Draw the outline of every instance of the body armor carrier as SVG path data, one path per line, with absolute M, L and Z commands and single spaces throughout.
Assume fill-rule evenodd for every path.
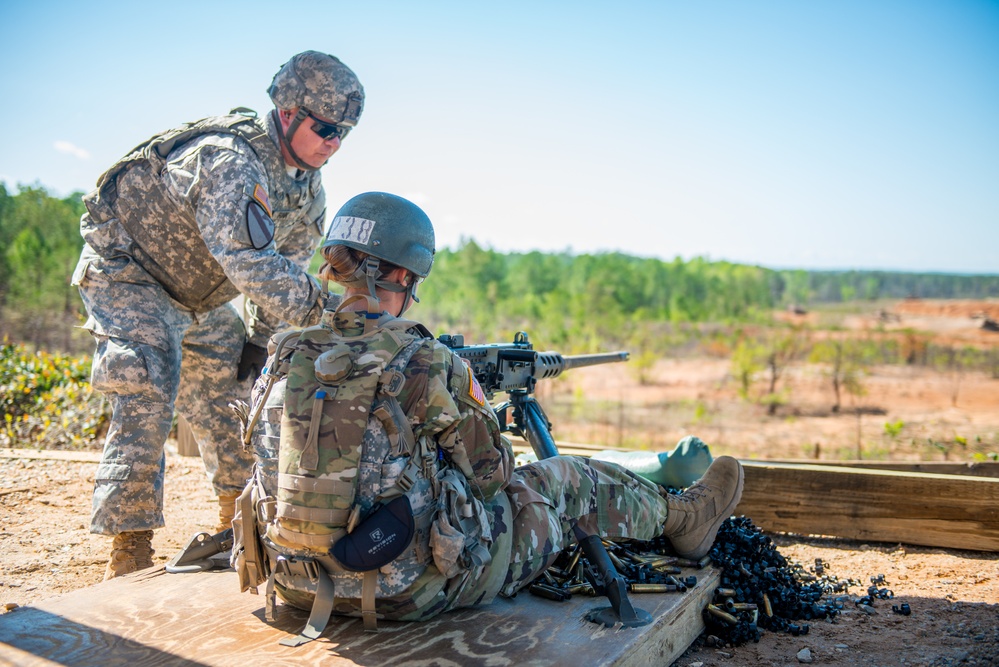
M 100 256 L 110 258 L 123 253 L 129 256 L 162 286 L 173 299 L 196 312 L 205 312 L 230 301 L 240 294 L 205 245 L 192 206 L 171 196 L 163 182 L 168 156 L 176 149 L 205 134 L 227 134 L 243 138 L 263 166 L 269 180 L 268 193 L 278 242 L 283 227 L 304 217 L 314 221 L 325 209 L 325 199 L 318 172 L 301 181 L 289 177 L 280 151 L 260 121 L 253 116 L 238 112 L 254 113 L 241 108 L 226 116 L 210 117 L 184 125 L 155 136 L 136 147 L 98 178 L 97 189 L 83 197 L 90 219 L 84 218 L 81 231 L 87 242 Z M 130 242 L 124 249 L 114 230 L 118 225 L 126 231 Z M 254 184 L 241 184 L 250 198 Z

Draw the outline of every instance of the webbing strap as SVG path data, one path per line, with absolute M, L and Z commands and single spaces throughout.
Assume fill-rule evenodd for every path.
M 315 471 L 318 467 L 319 457 L 319 433 L 324 402 L 335 397 L 335 393 L 319 387 L 314 397 L 313 406 L 310 421 L 310 429 L 303 449 L 300 456 L 299 467 L 305 470 Z
M 353 493 L 353 481 L 347 481 L 319 478 L 314 478 L 296 475 L 289 473 L 278 473 L 278 488 L 283 490 L 330 495 L 349 496 Z
M 378 578 L 378 570 L 369 570 L 364 573 L 362 585 L 362 616 L 365 632 L 377 632 L 377 614 L 375 604 L 375 596 Z
M 274 584 L 275 572 L 272 570 L 266 582 L 265 595 L 265 619 L 269 622 L 276 622 L 276 593 Z
M 293 544 L 304 546 L 321 551 L 326 551 L 331 548 L 332 544 L 347 533 L 343 530 L 338 530 L 330 534 L 308 534 L 290 530 L 279 522 L 272 524 L 269 530 L 276 530 L 279 537 L 286 542 Z
M 328 573 L 320 566 L 314 603 L 308 620 L 305 627 L 296 637 L 282 639 L 279 643 L 284 646 L 295 647 L 309 642 L 319 637 L 325 628 L 332 614 L 334 603 L 334 584 Z
M 289 519 L 335 525 L 346 525 L 351 510 L 343 509 L 332 509 L 314 508 L 294 505 L 277 501 L 277 516 L 282 519 Z

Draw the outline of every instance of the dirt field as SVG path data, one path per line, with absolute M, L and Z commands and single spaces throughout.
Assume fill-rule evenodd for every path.
M 560 440 L 665 449 L 690 432 L 707 441 L 715 455 L 729 454 L 746 459 L 783 458 L 863 458 L 914 460 L 971 460 L 974 453 L 999 452 L 999 381 L 981 373 L 964 373 L 960 377 L 923 369 L 891 367 L 875 368 L 865 380 L 869 393 L 854 405 L 846 403 L 838 415 L 831 412 L 831 391 L 820 367 L 804 365 L 793 368 L 788 377 L 789 400 L 773 418 L 760 406 L 739 400 L 727 361 L 702 358 L 660 361 L 651 384 L 638 385 L 625 365 L 576 370 L 540 394 Z M 821 557 L 837 577 L 865 582 L 850 591 L 854 598 L 864 594 L 870 577 L 883 574 L 896 599 L 878 603 L 872 616 L 849 605 L 837 622 L 815 621 L 806 637 L 766 632 L 760 642 L 734 648 L 697 645 L 675 664 L 683 667 L 726 665 L 797 665 L 799 651 L 807 647 L 815 664 L 870 665 L 999 665 L 999 555 L 878 543 L 865 544 L 828 538 L 776 535 L 782 555 L 807 565 Z M 0 457 L 0 606 L 24 605 L 101 580 L 110 539 L 89 534 L 89 501 L 95 467 L 94 456 L 77 455 L 75 460 L 25 459 L 9 453 Z M 166 510 L 168 527 L 155 533 L 156 562 L 165 563 L 195 533 L 215 524 L 215 506 L 199 459 L 178 456 L 173 448 L 167 457 Z M 903 327 L 908 317 L 940 318 L 934 329 L 942 336 L 971 336 L 999 346 L 999 333 L 984 334 L 966 313 L 946 317 L 935 311 L 899 315 Z M 891 604 L 909 603 L 912 616 L 893 614 Z M 890 432 L 884 424 L 901 425 Z

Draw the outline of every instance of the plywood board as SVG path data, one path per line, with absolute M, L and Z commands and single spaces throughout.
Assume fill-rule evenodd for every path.
M 701 612 L 718 584 L 719 570 L 712 568 L 684 572 L 698 576 L 698 586 L 684 594 L 631 595 L 632 604 L 651 613 L 655 622 L 642 628 L 605 628 L 584 620 L 588 610 L 607 605 L 606 599 L 576 596 L 561 604 L 524 593 L 513 600 L 500 599 L 486 607 L 454 612 L 425 623 L 379 622 L 379 633 L 364 633 L 359 619 L 339 618 L 332 621 L 319 640 L 293 649 L 279 645 L 277 641 L 300 630 L 307 614 L 284 606 L 274 624 L 263 621 L 263 597 L 238 592 L 236 577 L 232 570 L 192 574 L 168 574 L 159 568 L 122 577 L 0 615 L 0 664 L 130 667 L 153 665 L 224 666 L 275 665 L 448 665 L 463 666 L 577 665 L 626 667 L 673 663 L 703 630 Z
M 999 478 L 861 469 L 836 466 L 750 461 L 743 461 L 746 474 L 745 489 L 735 513 L 746 515 L 763 530 L 834 536 L 867 541 L 894 542 L 950 548 L 989 551 L 999 551 Z

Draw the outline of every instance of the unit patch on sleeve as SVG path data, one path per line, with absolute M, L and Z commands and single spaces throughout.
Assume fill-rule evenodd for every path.
M 255 199 L 248 203 L 246 211 L 246 220 L 247 230 L 250 242 L 254 249 L 260 250 L 264 248 L 271 242 L 274 237 L 274 225 L 266 208 Z

